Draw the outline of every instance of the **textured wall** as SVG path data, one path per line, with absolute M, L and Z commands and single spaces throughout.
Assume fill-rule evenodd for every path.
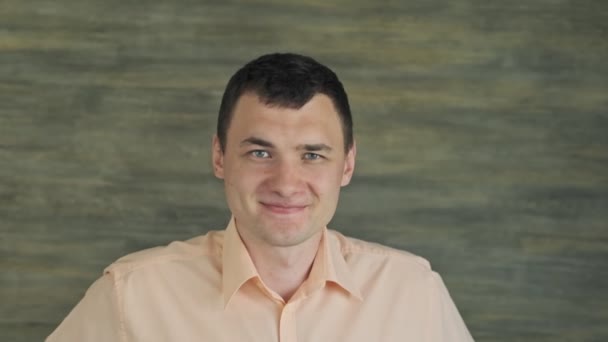
M 0 341 L 38 341 L 48 334 L 77 302 L 107 264 L 126 253 L 223 228 L 228 218 L 220 183 L 211 176 L 209 149 L 221 93 L 229 76 L 246 61 L 266 51 L 293 51 L 311 55 L 337 70 L 351 96 L 360 153 L 354 183 L 345 190 L 333 226 L 347 234 L 401 248 L 425 256 L 443 276 L 474 337 L 480 341 L 607 341 L 608 333 L 608 3 L 602 0 L 432 1 L 292 1 L 167 1 L 81 0 L 33 1 L 1 0 L 0 15 Z

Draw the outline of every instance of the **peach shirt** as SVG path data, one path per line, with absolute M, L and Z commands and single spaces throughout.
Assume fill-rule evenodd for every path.
M 103 341 L 174 341 L 179 342 L 202 341 L 277 341 L 285 342 L 322 341 L 416 341 L 473 341 L 438 273 L 433 272 L 425 259 L 383 246 L 346 237 L 334 231 L 325 229 L 321 243 L 308 278 L 288 302 L 266 287 L 260 278 L 232 220 L 225 231 L 213 231 L 185 242 L 174 242 L 166 246 L 142 251 L 123 257 L 106 269 L 104 275 L 89 288 L 84 297 L 46 341 L 90 342 Z

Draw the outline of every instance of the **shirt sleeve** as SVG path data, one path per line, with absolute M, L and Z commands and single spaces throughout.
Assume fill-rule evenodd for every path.
M 439 326 L 434 332 L 436 337 L 435 341 L 452 342 L 472 342 L 474 341 L 454 303 L 440 275 L 433 271 L 433 283 L 435 286 L 435 295 L 432 299 L 432 307 L 433 317 L 436 317 L 439 321 Z
M 117 293 L 113 275 L 106 272 L 106 274 L 93 283 L 86 293 L 84 297 L 73 309 L 51 335 L 47 337 L 46 342 L 53 342 L 76 341 L 87 342 L 126 341 L 124 330 L 124 324 L 119 307 L 119 297 Z

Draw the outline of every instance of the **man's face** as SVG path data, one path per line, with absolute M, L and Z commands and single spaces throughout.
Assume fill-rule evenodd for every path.
M 349 184 L 354 168 L 356 147 L 345 153 L 341 122 L 330 98 L 325 95 L 317 94 L 299 110 L 265 105 L 255 94 L 245 93 L 237 102 L 227 134 L 226 145 L 223 154 L 217 136 L 213 140 L 213 162 L 215 175 L 224 180 L 227 202 L 235 218 L 239 232 L 246 241 L 260 245 L 284 247 L 298 245 L 320 232 L 329 223 L 335 212 L 341 187 Z

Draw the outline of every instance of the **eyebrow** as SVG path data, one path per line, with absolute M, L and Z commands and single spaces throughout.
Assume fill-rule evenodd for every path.
M 274 144 L 266 140 L 256 137 L 252 136 L 241 141 L 240 146 L 252 145 L 256 145 L 269 148 L 274 148 L 275 146 Z M 333 149 L 329 146 L 323 143 L 316 144 L 302 144 L 297 146 L 297 150 L 314 151 L 322 151 L 331 152 Z
M 320 151 L 331 152 L 332 148 L 329 146 L 325 144 L 321 143 L 317 144 L 310 144 L 298 145 L 297 149 L 299 150 L 314 151 Z
M 257 145 L 270 148 L 274 148 L 276 146 L 270 142 L 266 140 L 260 138 L 254 137 L 250 137 L 241 141 L 240 146 L 251 145 Z

